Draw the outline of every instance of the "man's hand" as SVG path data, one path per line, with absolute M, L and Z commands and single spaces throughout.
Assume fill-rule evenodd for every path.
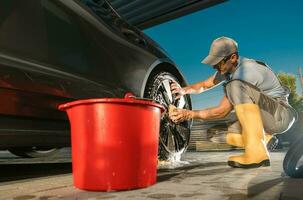
M 176 99 L 177 99 L 186 94 L 186 92 L 184 88 L 180 87 L 180 86 L 177 82 L 173 81 L 170 86 L 171 88 L 172 94 L 176 94 Z
M 193 111 L 184 109 L 179 109 L 172 105 L 170 105 L 169 108 L 169 116 L 171 120 L 175 123 L 181 122 L 193 118 Z

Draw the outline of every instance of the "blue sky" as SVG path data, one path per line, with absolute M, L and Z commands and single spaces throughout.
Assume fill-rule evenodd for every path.
M 299 66 L 303 67 L 303 1 L 297 0 L 288 1 L 282 0 L 232 0 L 207 9 L 199 11 L 183 17 L 146 29 L 144 32 L 156 41 L 167 51 L 169 55 L 176 63 L 188 82 L 191 84 L 203 80 L 214 73 L 212 68 L 199 62 L 208 54 L 210 44 L 216 38 L 222 36 L 227 36 L 235 39 L 238 43 L 240 56 L 251 58 L 263 61 L 270 65 L 273 70 L 277 72 L 283 71 L 297 75 L 297 69 Z M 193 96 L 194 109 L 204 107 L 215 106 L 222 95 L 222 88 L 218 87 L 212 91 L 209 91 L 204 94 Z M 298 92 L 302 91 L 298 83 Z

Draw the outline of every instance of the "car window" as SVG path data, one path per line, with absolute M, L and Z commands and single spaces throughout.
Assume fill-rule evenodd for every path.
M 127 23 L 123 20 L 121 18 L 114 10 L 110 5 L 108 2 L 101 0 L 80 0 L 80 2 L 84 5 L 85 5 L 94 13 L 100 18 L 107 24 L 112 28 L 117 30 L 120 31 L 123 26 L 127 26 Z
M 139 30 L 127 23 L 115 10 L 108 1 L 104 0 L 80 0 L 81 3 L 89 8 L 95 14 L 101 19 L 101 22 L 105 22 L 109 27 L 115 31 L 115 33 L 136 44 L 146 47 L 147 43 L 144 37 Z

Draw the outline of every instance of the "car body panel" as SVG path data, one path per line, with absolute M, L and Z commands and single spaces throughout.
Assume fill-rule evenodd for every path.
M 33 144 L 50 145 L 49 135 L 53 134 L 53 138 L 58 138 L 58 134 L 63 134 L 65 144 L 69 146 L 68 131 L 68 123 L 66 114 L 57 109 L 59 104 L 79 99 L 96 98 L 123 97 L 126 92 L 132 92 L 135 96 L 143 97 L 146 83 L 153 72 L 163 69 L 173 72 L 185 84 L 184 78 L 174 64 L 166 55 L 164 51 L 153 41 L 136 28 L 129 25 L 107 4 L 95 4 L 90 0 L 83 1 L 75 0 L 58 0 L 54 1 L 40 0 L 21 1 L 17 0 L 1 0 L 0 5 L 0 95 L 2 102 L 0 109 L 0 115 L 10 120 L 10 125 L 22 120 L 30 120 L 32 125 L 17 126 L 17 128 L 0 126 L 0 136 L 9 136 L 27 134 L 33 134 L 45 138 L 43 143 L 40 138 Z M 17 137 L 21 139 L 15 144 L 21 146 L 29 143 L 21 137 Z M 5 143 L 1 143 L 0 148 L 6 148 Z M 10 142 L 10 137 L 6 140 Z M 55 139 L 53 144 L 57 144 Z

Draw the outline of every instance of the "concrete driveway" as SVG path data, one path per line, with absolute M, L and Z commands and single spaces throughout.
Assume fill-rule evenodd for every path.
M 282 162 L 285 152 L 277 152 L 271 153 L 271 167 L 245 170 L 243 169 L 234 169 L 227 166 L 225 161 L 228 155 L 241 152 L 187 152 L 182 159 L 186 162 L 180 162 L 173 166 L 166 163 L 159 166 L 158 172 L 157 183 L 147 188 L 127 191 L 107 192 L 94 192 L 84 191 L 74 188 L 70 171 L 70 164 L 67 163 L 62 165 L 62 171 L 60 171 L 60 164 L 55 174 L 50 164 L 49 168 L 40 166 L 43 164 L 24 164 L 23 168 L 19 168 L 11 169 L 25 172 L 36 166 L 35 172 L 41 168 L 43 172 L 39 175 L 28 178 L 14 178 L 12 172 L 11 179 L 0 181 L 0 199 L 12 199 L 16 200 L 37 199 L 41 200 L 62 199 L 86 199 L 90 200 L 103 199 L 130 199 L 134 200 L 145 199 L 172 199 L 174 200 L 183 199 L 236 200 L 256 199 L 277 200 L 297 200 L 302 199 L 303 193 L 303 179 L 294 179 L 284 176 L 282 168 Z M 9 163 L 4 170 L 10 171 L 10 166 L 16 166 Z M 6 173 L 2 168 L 1 173 Z M 1 168 L 5 164 L 1 164 Z M 48 174 L 48 171 L 53 173 Z

